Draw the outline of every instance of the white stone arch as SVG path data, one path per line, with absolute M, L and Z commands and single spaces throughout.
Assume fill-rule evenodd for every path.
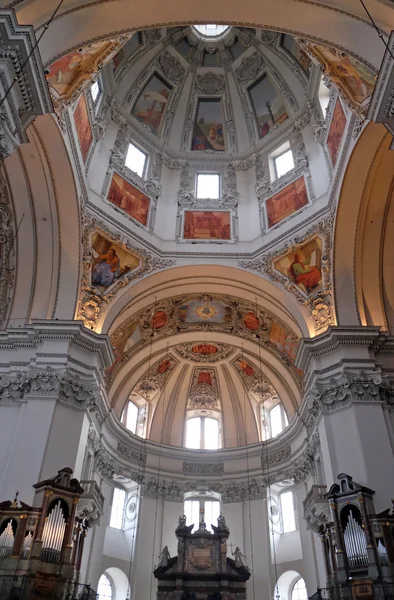
M 293 587 L 299 579 L 304 579 L 300 573 L 294 570 L 288 570 L 280 575 L 275 585 L 274 592 L 274 598 L 277 598 L 278 593 L 280 600 L 291 600 L 292 592 Z
M 164 4 L 158 0 L 153 0 L 153 4 L 139 6 L 138 11 L 131 11 L 127 0 L 91 3 L 81 0 L 72 6 L 64 5 L 41 42 L 40 49 L 44 63 L 52 62 L 59 56 L 90 41 L 108 38 L 134 30 L 194 23 L 212 22 L 239 25 L 284 31 L 297 36 L 318 40 L 350 52 L 366 60 L 378 69 L 384 52 L 384 45 L 380 44 L 375 31 L 361 7 L 357 8 L 348 0 L 343 1 L 340 9 L 323 3 L 289 0 L 280 0 L 273 4 L 269 0 L 249 2 L 246 7 L 239 3 L 228 3 L 222 0 L 213 5 L 207 0 L 197 3 L 170 1 Z M 36 0 L 28 2 L 17 2 L 16 9 L 19 22 L 33 24 L 39 33 L 43 24 L 50 18 L 53 8 L 43 0 Z M 370 9 L 378 24 L 387 31 L 393 29 L 393 16 L 389 6 L 376 2 Z
M 53 115 L 44 115 L 37 118 L 27 131 L 29 141 L 6 159 L 4 165 L 13 204 L 15 223 L 20 226 L 15 243 L 16 260 L 14 293 L 9 318 L 9 324 L 20 326 L 32 319 L 70 319 L 74 317 L 78 297 L 80 273 L 80 256 L 81 252 L 79 202 L 72 168 L 61 132 Z

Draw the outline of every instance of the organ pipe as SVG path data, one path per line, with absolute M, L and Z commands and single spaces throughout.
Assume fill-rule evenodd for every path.
M 353 516 L 352 510 L 348 515 L 348 518 L 344 533 L 344 539 L 346 551 L 350 568 L 355 569 L 369 566 L 368 565 L 368 558 L 366 546 L 366 542 L 363 529 Z
M 0 536 L 0 558 L 4 558 L 11 555 L 14 543 L 14 533 L 12 527 L 12 521 L 10 520 L 3 532 Z
M 45 520 L 44 528 L 42 538 L 43 541 L 41 558 L 46 562 L 60 562 L 60 554 L 66 526 L 64 515 L 60 499 L 59 501 L 47 516 Z

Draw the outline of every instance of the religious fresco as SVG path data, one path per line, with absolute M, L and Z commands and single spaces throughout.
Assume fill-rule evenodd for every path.
M 226 148 L 223 123 L 224 123 L 222 108 L 222 100 L 219 98 L 205 98 L 198 100 L 198 103 L 193 132 L 192 143 L 191 149 L 194 151 L 212 150 L 217 151 L 225 151 Z
M 92 236 L 91 245 L 91 249 L 93 258 L 91 272 L 92 286 L 97 288 L 102 291 L 109 287 L 116 281 L 135 269 L 139 266 L 140 260 L 138 256 L 126 250 L 116 243 L 106 238 L 97 232 Z
M 167 325 L 169 317 L 168 316 L 166 312 L 162 310 L 158 310 L 154 312 L 154 313 L 151 320 L 151 327 L 153 331 L 158 331 L 162 329 Z
M 251 376 L 255 374 L 255 370 L 253 366 L 247 361 L 243 358 L 239 358 L 235 363 L 243 375 L 247 376 Z
M 301 46 L 295 39 L 293 36 L 286 34 L 282 34 L 281 39 L 281 45 L 298 63 L 306 74 L 310 74 L 309 73 L 310 66 L 312 62 L 311 59 Z
M 296 248 L 291 250 L 273 263 L 274 268 L 296 284 L 307 295 L 318 292 L 322 290 L 322 239 L 318 236 L 314 236 L 304 244 Z
M 132 110 L 132 115 L 141 122 L 148 127 L 151 132 L 158 136 L 168 100 L 171 92 L 172 88 L 165 80 L 155 72 L 148 81 L 140 93 L 136 101 Z
M 285 354 L 293 361 L 295 360 L 299 344 L 299 340 L 293 338 L 289 338 L 288 334 L 285 328 L 278 322 L 273 322 L 270 329 L 269 334 L 269 341 L 279 350 Z
M 98 42 L 77 50 L 71 52 L 57 60 L 46 69 L 46 78 L 51 92 L 56 100 L 69 96 L 86 81 L 92 79 L 92 75 L 99 70 L 103 63 L 107 61 L 119 46 L 119 42 L 108 41 Z
M 184 214 L 183 237 L 186 240 L 190 239 L 195 240 L 231 240 L 231 211 L 191 211 L 187 210 Z
M 122 210 L 132 218 L 143 225 L 147 227 L 150 204 L 150 198 L 133 185 L 114 172 L 110 185 L 107 198 L 109 202 L 110 202 Z
M 339 50 L 316 44 L 306 44 L 309 53 L 311 53 L 323 67 L 323 71 L 345 96 L 352 108 L 361 107 L 366 109 L 369 100 L 372 95 L 376 81 L 376 76 L 374 72 L 355 58 Z
M 263 77 L 249 87 L 248 91 L 254 111 L 257 122 L 260 138 L 264 137 L 269 133 L 272 128 L 288 119 L 288 116 L 283 96 L 273 85 L 267 75 L 263 75 Z
M 266 206 L 268 227 L 272 227 L 293 214 L 308 204 L 309 201 L 305 183 L 305 178 L 301 176 L 271 197 L 266 202 Z
M 341 103 L 339 99 L 337 98 L 331 121 L 326 143 L 333 167 L 335 166 L 338 156 L 347 121 L 346 116 Z
M 255 339 L 257 335 L 267 351 L 272 352 L 282 360 L 293 374 L 298 383 L 303 375 L 295 368 L 294 361 L 299 342 L 298 336 L 274 315 L 243 300 L 218 295 L 204 294 L 198 295 L 183 296 L 163 301 L 156 306 L 152 305 L 129 319 L 130 323 L 139 322 L 133 336 L 133 343 L 123 354 L 119 363 L 111 374 L 112 379 L 121 365 L 131 358 L 140 346 L 151 342 L 153 332 L 156 337 L 176 335 L 178 333 L 194 331 L 205 332 L 226 332 L 246 338 Z M 208 339 L 207 341 L 195 341 L 175 346 L 174 351 L 182 358 L 193 362 L 212 363 L 226 358 L 235 352 L 235 347 Z M 124 345 L 124 332 L 122 324 L 111 335 L 111 344 L 116 345 L 120 339 Z M 246 377 L 253 365 L 241 365 Z M 206 372 L 211 371 L 206 368 L 199 371 Z
M 178 318 L 181 323 L 191 324 L 194 323 L 214 323 L 219 324 L 230 323 L 232 316 L 232 308 L 225 303 L 221 301 L 214 300 L 207 296 L 206 300 L 199 301 L 199 300 L 188 302 L 179 306 L 177 313 Z
M 93 139 L 92 129 L 89 118 L 85 95 L 82 93 L 74 112 L 73 117 L 81 151 L 82 157 L 85 164 L 86 162 Z
M 260 321 L 258 317 L 255 312 L 250 311 L 250 312 L 245 313 L 242 318 L 243 325 L 244 325 L 247 330 L 251 332 L 255 332 L 259 330 L 260 326 Z
M 175 347 L 175 351 L 183 358 L 196 362 L 213 363 L 226 358 L 232 354 L 235 350 L 235 348 L 226 344 L 218 343 L 208 343 L 205 342 L 201 343 L 187 343 Z

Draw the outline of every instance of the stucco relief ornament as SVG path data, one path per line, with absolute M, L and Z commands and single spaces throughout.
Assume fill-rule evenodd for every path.
M 202 93 L 210 95 L 215 94 L 224 88 L 225 83 L 223 75 L 219 75 L 213 72 L 209 72 L 202 75 L 197 75 L 196 80 L 196 86 Z
M 163 70 L 164 75 L 174 82 L 178 82 L 184 77 L 185 73 L 185 69 L 177 58 L 172 55 L 169 51 L 165 51 L 161 56 L 159 60 L 161 66 Z
M 240 66 L 235 70 L 236 75 L 240 81 L 250 81 L 256 78 L 258 74 L 263 63 L 263 59 L 260 53 L 254 52 L 243 59 Z

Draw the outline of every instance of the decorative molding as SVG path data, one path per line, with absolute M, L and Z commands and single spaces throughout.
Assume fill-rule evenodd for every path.
M 118 455 L 122 458 L 133 461 L 138 464 L 145 465 L 147 457 L 146 451 L 140 452 L 137 451 L 133 448 L 119 441 L 118 440 L 117 449 Z
M 0 18 L 0 95 L 3 100 L 0 109 L 0 158 L 4 159 L 15 151 L 19 145 L 28 142 L 26 130 L 36 117 L 40 115 L 53 112 L 52 102 L 49 93 L 33 27 L 24 25 L 19 25 L 14 10 L 9 8 L 2 8 Z
M 196 343 L 190 343 L 179 345 L 174 348 L 177 353 L 180 356 L 185 359 L 193 362 L 204 363 L 214 363 L 227 358 L 236 350 L 233 347 L 225 344 L 219 343 L 205 344 L 205 346 L 214 346 L 217 351 L 210 353 L 199 352 L 192 350 L 196 348 Z
M 285 447 L 278 450 L 274 452 L 266 453 L 265 449 L 263 449 L 261 457 L 262 467 L 266 469 L 269 466 L 273 466 L 278 464 L 288 459 L 291 455 L 291 449 L 290 445 L 286 445 Z
M 3 165 L 0 165 L 0 271 L 1 275 L 0 280 L 0 325 L 6 323 L 9 312 L 11 308 L 12 294 L 15 281 L 16 259 L 16 255 L 14 245 L 14 233 L 15 229 L 14 216 L 11 195 L 8 185 Z
M 204 462 L 204 463 L 184 461 L 182 470 L 184 474 L 197 475 L 211 475 L 220 474 L 224 473 L 224 462 L 209 462 L 211 463 Z

